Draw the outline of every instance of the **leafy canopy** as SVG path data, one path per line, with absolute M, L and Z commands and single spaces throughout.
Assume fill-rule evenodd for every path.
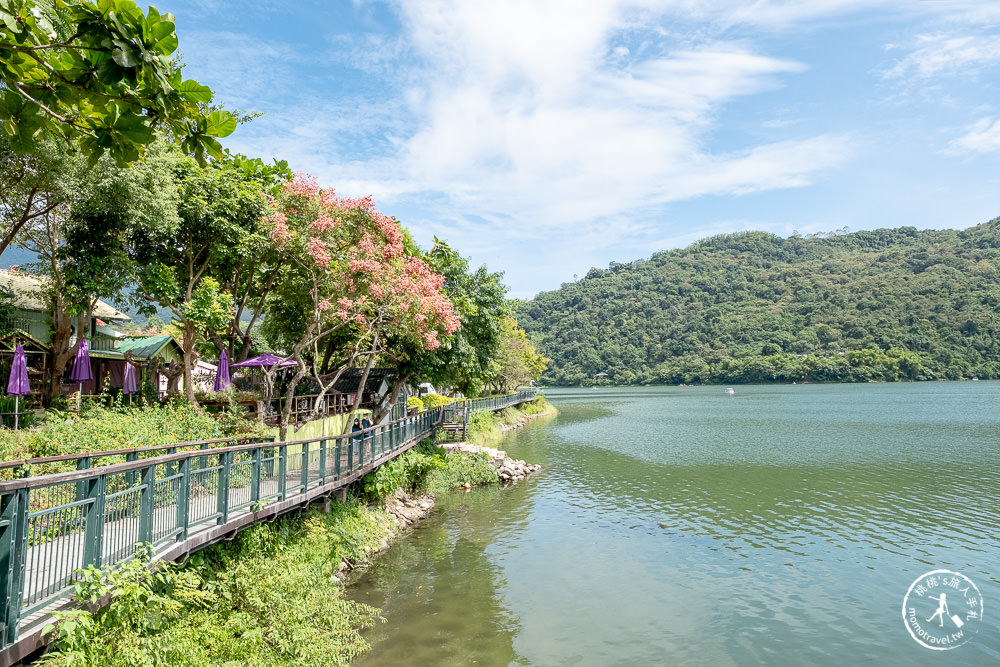
M 107 151 L 120 165 L 134 161 L 154 138 L 157 127 L 164 127 L 181 141 L 183 150 L 204 163 L 206 153 L 218 159 L 223 153 L 216 137 L 226 137 L 236 129 L 237 120 L 226 110 L 203 112 L 201 106 L 211 102 L 213 91 L 193 80 L 183 80 L 180 69 L 171 58 L 178 46 L 173 16 L 150 7 L 146 14 L 131 0 L 0 0 L 0 119 L 14 149 L 22 154 L 32 152 L 51 135 L 76 142 L 94 160 Z

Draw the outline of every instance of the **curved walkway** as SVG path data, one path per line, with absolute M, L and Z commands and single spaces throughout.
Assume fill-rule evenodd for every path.
M 342 495 L 350 484 L 434 434 L 444 415 L 440 408 L 371 428 L 359 434 L 286 442 L 250 443 L 212 449 L 201 448 L 209 443 L 178 443 L 167 455 L 43 476 L 0 482 L 0 650 L 0 667 L 14 664 L 43 646 L 41 631 L 51 612 L 68 606 L 74 572 L 81 568 L 115 566 L 134 556 L 136 545 L 151 544 L 156 559 L 181 560 L 202 547 L 234 537 L 243 528 L 315 502 L 328 502 L 333 494 Z M 467 402 L 469 409 L 502 409 L 533 399 L 533 390 Z

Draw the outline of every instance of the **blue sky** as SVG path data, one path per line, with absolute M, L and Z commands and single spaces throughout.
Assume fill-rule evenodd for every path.
M 255 157 L 283 159 L 343 195 L 373 194 L 381 210 L 403 222 L 426 248 L 437 234 L 477 264 L 503 272 L 512 296 L 526 298 L 614 261 L 626 262 L 716 234 L 752 229 L 787 235 L 884 227 L 965 228 L 1000 216 L 1000 6 L 995 0 L 399 0 L 388 2 L 157 0 L 157 9 L 174 14 L 188 76 L 212 87 L 225 107 L 266 112 L 224 141 L 229 148 Z

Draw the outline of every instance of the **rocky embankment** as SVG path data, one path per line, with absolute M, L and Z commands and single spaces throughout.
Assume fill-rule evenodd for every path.
M 342 559 L 339 570 L 333 577 L 347 581 L 352 572 L 369 564 L 369 557 L 388 549 L 392 541 L 409 528 L 428 516 L 434 505 L 434 495 L 425 494 L 411 497 L 401 488 L 384 500 L 384 509 L 388 515 L 385 526 L 386 532 L 379 545 L 369 545 L 364 548 L 365 556 L 358 562 L 352 562 L 347 559 Z M 542 468 L 538 464 L 528 464 L 524 461 L 509 458 L 504 450 L 464 443 L 442 444 L 447 453 L 458 451 L 470 453 L 485 452 L 488 456 L 491 464 L 497 471 L 498 478 L 503 485 L 516 483 Z M 513 426 L 501 425 L 505 432 L 527 425 L 530 419 L 526 416 Z M 463 488 L 470 489 L 472 484 L 466 483 Z
M 466 443 L 444 444 L 443 447 L 447 452 L 458 451 L 472 453 L 485 452 L 490 458 L 491 465 L 496 469 L 501 483 L 513 483 L 525 478 L 534 472 L 540 470 L 541 466 L 536 464 L 528 464 L 522 460 L 517 460 L 507 457 L 505 451 L 492 448 L 473 445 Z M 467 488 L 471 485 L 466 484 Z

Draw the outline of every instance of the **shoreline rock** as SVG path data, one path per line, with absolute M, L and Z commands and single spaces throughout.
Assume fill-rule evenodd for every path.
M 353 576 L 361 573 L 371 564 L 370 557 L 387 550 L 394 541 L 404 538 L 406 532 L 428 516 L 435 505 L 435 497 L 429 493 L 411 496 L 401 487 L 383 500 L 383 508 L 389 516 L 386 523 L 387 533 L 378 545 L 366 545 L 364 559 L 354 563 L 343 559 L 333 577 L 348 583 Z M 484 452 L 489 456 L 490 464 L 497 470 L 500 486 L 507 486 L 526 478 L 542 468 L 537 464 L 529 464 L 524 461 L 508 458 L 504 450 L 461 442 L 441 444 L 447 455 L 457 451 L 472 453 Z M 526 426 L 533 418 L 546 415 L 543 413 L 538 415 L 525 415 L 513 426 L 501 425 L 503 433 Z M 463 488 L 470 490 L 472 484 L 466 483 Z
M 507 457 L 506 452 L 495 448 L 474 445 L 462 442 L 463 443 L 447 443 L 441 446 L 449 454 L 455 451 L 470 453 L 484 452 L 489 456 L 490 464 L 496 469 L 501 485 L 517 482 L 528 477 L 532 473 L 542 469 L 539 464 L 528 464 L 523 460 L 517 460 Z

